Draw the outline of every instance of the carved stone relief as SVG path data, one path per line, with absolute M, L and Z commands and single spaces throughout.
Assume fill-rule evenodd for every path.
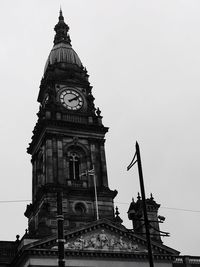
M 116 251 L 137 252 L 147 252 L 147 250 L 129 239 L 121 236 L 116 236 L 109 232 L 109 233 L 102 229 L 102 230 L 97 232 L 81 236 L 71 241 L 66 242 L 64 246 L 65 250 L 97 250 L 112 251 Z M 51 248 L 53 249 L 57 249 L 57 245 Z

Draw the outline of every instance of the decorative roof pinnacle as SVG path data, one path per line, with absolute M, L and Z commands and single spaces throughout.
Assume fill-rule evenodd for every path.
M 120 218 L 119 214 L 120 214 L 117 206 L 116 205 L 115 216 L 115 222 L 119 224 L 120 224 L 124 221 Z
M 62 12 L 61 6 L 60 5 L 59 17 L 59 21 L 64 21 L 64 18 Z
M 116 209 L 115 214 L 117 216 L 119 216 L 120 212 L 119 214 L 118 207 L 116 205 Z
M 54 29 L 56 33 L 54 40 L 54 44 L 62 43 L 66 43 L 71 45 L 71 42 L 70 37 L 68 33 L 69 29 L 69 27 L 64 21 L 64 17 L 61 9 L 60 7 L 58 22 L 55 26 Z
M 149 199 L 154 200 L 153 194 L 151 192 L 150 197 L 151 198 Z

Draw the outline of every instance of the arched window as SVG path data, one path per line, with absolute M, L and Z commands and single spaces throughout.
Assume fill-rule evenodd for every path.
M 86 182 L 87 180 L 86 172 L 88 168 L 89 156 L 90 156 L 86 148 L 83 146 L 79 144 L 70 144 L 64 147 L 64 156 L 65 154 L 64 161 L 64 176 L 66 180 L 68 185 L 71 185 L 78 186 Z
M 79 180 L 80 178 L 80 159 L 77 153 L 71 153 L 69 159 L 69 175 L 70 179 Z

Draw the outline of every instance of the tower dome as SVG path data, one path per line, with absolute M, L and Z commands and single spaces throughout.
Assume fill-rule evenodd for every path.
M 48 67 L 49 66 L 58 63 L 74 64 L 81 68 L 82 68 L 82 64 L 77 54 L 73 49 L 71 45 L 71 42 L 70 37 L 68 33 L 69 27 L 64 21 L 64 18 L 62 14 L 62 11 L 60 10 L 59 20 L 54 29 L 56 33 L 54 40 L 54 45 L 48 57 L 47 61 L 45 65 L 44 72 L 45 73 Z
M 78 66 L 78 67 L 82 67 L 82 64 L 76 52 L 75 52 L 70 44 L 61 42 L 62 43 L 59 43 L 55 44 L 50 53 L 47 60 L 45 67 L 44 72 L 46 72 L 46 70 L 49 65 L 53 65 L 55 63 L 63 63 L 74 64 Z

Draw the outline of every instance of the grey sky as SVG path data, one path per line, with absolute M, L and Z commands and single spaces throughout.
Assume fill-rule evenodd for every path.
M 12 200 L 31 199 L 31 167 L 30 158 L 26 151 L 37 117 L 38 105 L 36 101 L 40 82 L 47 57 L 53 45 L 54 26 L 57 22 L 59 9 L 61 4 L 66 23 L 70 26 L 70 34 L 73 47 L 88 70 L 96 104 L 102 111 L 104 125 L 110 127 L 106 143 L 107 163 L 110 188 L 119 190 L 116 203 L 126 226 L 131 227 L 126 213 L 132 197 L 136 197 L 139 190 L 138 175 L 136 167 L 127 173 L 126 168 L 133 156 L 136 139 L 140 145 L 147 196 L 152 192 L 157 202 L 161 204 L 160 214 L 166 217 L 166 222 L 161 226 L 161 230 L 170 232 L 172 237 L 163 239 L 165 244 L 179 250 L 184 254 L 198 255 L 200 239 L 199 229 L 200 221 L 200 196 L 199 192 L 200 182 L 200 126 L 199 122 L 200 74 L 200 0 L 122 0 L 68 0 L 64 1 L 46 0 L 13 1 L 1 0 L 0 19 L 0 31 L 1 35 L 0 52 L 1 90 L 0 121 L 1 136 L 0 141 L 0 170 L 1 174 L 0 187 L 0 200 Z M 13 240 L 18 233 L 22 236 L 28 224 L 23 214 L 27 203 L 0 203 L 1 220 L 0 225 L 0 240 Z M 197 211 L 197 212 L 166 209 L 166 207 Z

